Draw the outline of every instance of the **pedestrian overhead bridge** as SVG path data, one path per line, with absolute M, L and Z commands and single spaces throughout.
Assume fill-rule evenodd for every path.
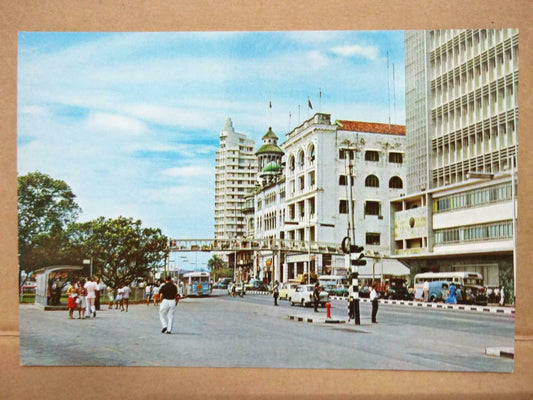
M 242 239 L 238 240 L 218 239 L 170 239 L 169 247 L 171 252 L 196 252 L 200 251 L 207 252 L 264 251 L 275 251 L 297 253 L 306 253 L 310 252 L 314 253 L 344 255 L 339 243 L 334 243 L 315 242 L 280 239 Z

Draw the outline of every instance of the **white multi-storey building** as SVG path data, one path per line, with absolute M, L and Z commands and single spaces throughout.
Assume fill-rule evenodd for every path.
M 220 143 L 217 151 L 215 181 L 215 239 L 225 239 L 234 240 L 243 236 L 246 230 L 243 209 L 245 205 L 245 194 L 255 187 L 257 168 L 257 159 L 255 155 L 255 142 L 244 135 L 234 130 L 231 119 L 228 118 L 220 134 Z
M 412 265 L 412 273 L 431 270 L 468 270 L 481 272 L 489 286 L 512 285 L 515 247 L 518 104 L 518 31 L 514 29 L 478 29 L 464 30 L 409 31 L 405 33 L 406 56 L 406 126 L 407 130 L 408 194 L 392 203 L 393 253 Z
M 397 197 L 404 192 L 405 171 L 404 154 L 405 126 L 351 121 L 338 121 L 331 123 L 329 114 L 318 113 L 287 134 L 286 141 L 280 145 L 285 153 L 286 166 L 285 173 L 286 194 L 285 201 L 286 210 L 283 237 L 289 241 L 340 243 L 347 234 L 349 213 L 348 174 L 352 171 L 352 193 L 356 242 L 369 250 L 388 256 L 390 243 L 389 212 L 389 199 Z M 346 273 L 344 256 L 338 257 L 317 252 L 313 254 L 302 254 L 288 255 L 285 259 L 281 274 L 282 281 L 310 271 L 318 274 L 329 273 Z

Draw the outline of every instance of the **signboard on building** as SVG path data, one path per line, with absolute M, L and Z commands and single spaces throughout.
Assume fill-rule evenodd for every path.
M 426 207 L 419 207 L 417 208 L 395 212 L 394 217 L 394 240 L 398 240 L 419 238 L 427 236 L 427 224 Z

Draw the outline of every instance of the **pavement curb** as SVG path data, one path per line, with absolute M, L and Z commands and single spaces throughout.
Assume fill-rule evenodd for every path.
M 312 318 L 297 316 L 289 315 L 287 319 L 299 322 L 314 323 L 329 323 L 336 324 L 347 323 L 345 322 L 347 321 L 343 320 L 328 318 Z
M 515 307 L 489 306 L 481 306 L 462 304 L 429 303 L 415 301 L 397 300 L 392 300 L 380 299 L 379 304 L 401 305 L 415 307 L 450 310 L 484 312 L 515 315 Z M 338 300 L 348 300 L 346 297 L 332 296 L 331 299 Z M 360 302 L 370 303 L 370 300 L 366 298 L 359 298 Z
M 514 359 L 514 348 L 510 347 L 503 347 L 505 348 L 497 347 L 489 347 L 485 349 L 485 354 L 490 356 L 503 357 L 510 358 Z

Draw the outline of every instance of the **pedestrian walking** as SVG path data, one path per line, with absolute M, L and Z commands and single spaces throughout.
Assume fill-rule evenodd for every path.
M 96 289 L 97 285 L 95 281 L 90 276 L 84 286 L 87 292 L 86 299 L 87 306 L 86 309 L 86 315 L 88 318 L 92 314 L 93 318 L 97 317 L 96 316 L 96 309 L 95 305 L 96 293 Z
M 126 307 L 122 307 L 122 311 L 123 311 L 127 312 L 129 307 L 129 300 L 131 292 L 131 288 L 127 285 L 129 284 L 125 284 L 125 285 L 123 288 L 123 305 Z
M 160 286 L 160 281 L 157 281 L 154 285 L 153 289 L 152 290 L 153 294 L 154 306 L 156 306 L 159 304 L 160 294 L 160 290 L 161 284 Z
M 109 286 L 107 292 L 108 297 L 109 301 L 108 305 L 108 309 L 112 309 L 113 308 L 114 298 L 114 293 L 115 291 L 113 287 Z
M 76 302 L 77 303 L 78 315 L 78 319 L 80 319 L 85 318 L 86 304 L 86 296 L 87 292 L 85 288 L 84 289 L 85 281 L 81 279 L 78 283 L 77 288 L 77 294 L 78 294 Z
M 161 303 L 159 308 L 159 312 L 160 320 L 162 327 L 161 333 L 171 334 L 173 325 L 174 315 L 175 309 L 180 299 L 177 286 L 173 283 L 171 277 L 167 275 L 166 282 L 161 287 L 159 293 L 161 297 Z
M 445 303 L 450 304 L 457 304 L 457 291 L 456 287 L 453 282 L 451 282 L 449 288 L 449 293 Z
M 117 291 L 117 294 L 115 304 L 115 309 L 118 309 L 119 305 L 122 312 L 123 310 L 123 288 L 121 287 L 119 287 Z
M 145 287 L 145 298 L 147 306 L 149 305 L 151 299 L 152 293 L 152 283 L 148 283 Z
M 314 309 L 315 312 L 318 312 L 318 308 L 320 291 L 319 283 L 317 282 L 315 285 L 313 293 Z
M 95 303 L 95 309 L 96 311 L 100 311 L 100 297 L 102 292 L 104 288 L 104 286 L 102 282 L 100 282 L 100 278 L 98 276 L 96 279 L 96 289 L 95 294 L 96 292 Z
M 372 289 L 370 293 L 370 300 L 372 304 L 372 312 L 371 317 L 372 323 L 377 323 L 378 301 L 379 295 L 376 289 L 377 287 L 377 283 L 373 284 Z
M 504 286 L 502 286 L 500 290 L 500 299 L 499 304 L 500 306 L 504 306 L 505 302 L 505 297 Z
M 68 299 L 67 300 L 67 305 L 69 312 L 69 319 L 74 319 L 73 314 L 77 306 L 76 301 L 77 297 L 77 293 L 76 284 L 72 283 L 70 287 L 67 290 Z
M 428 302 L 429 298 L 429 281 L 425 280 L 423 284 L 423 300 L 424 302 Z
M 274 304 L 276 306 L 278 306 L 278 303 L 277 303 L 279 295 L 279 282 L 276 280 L 274 284 L 273 290 Z

